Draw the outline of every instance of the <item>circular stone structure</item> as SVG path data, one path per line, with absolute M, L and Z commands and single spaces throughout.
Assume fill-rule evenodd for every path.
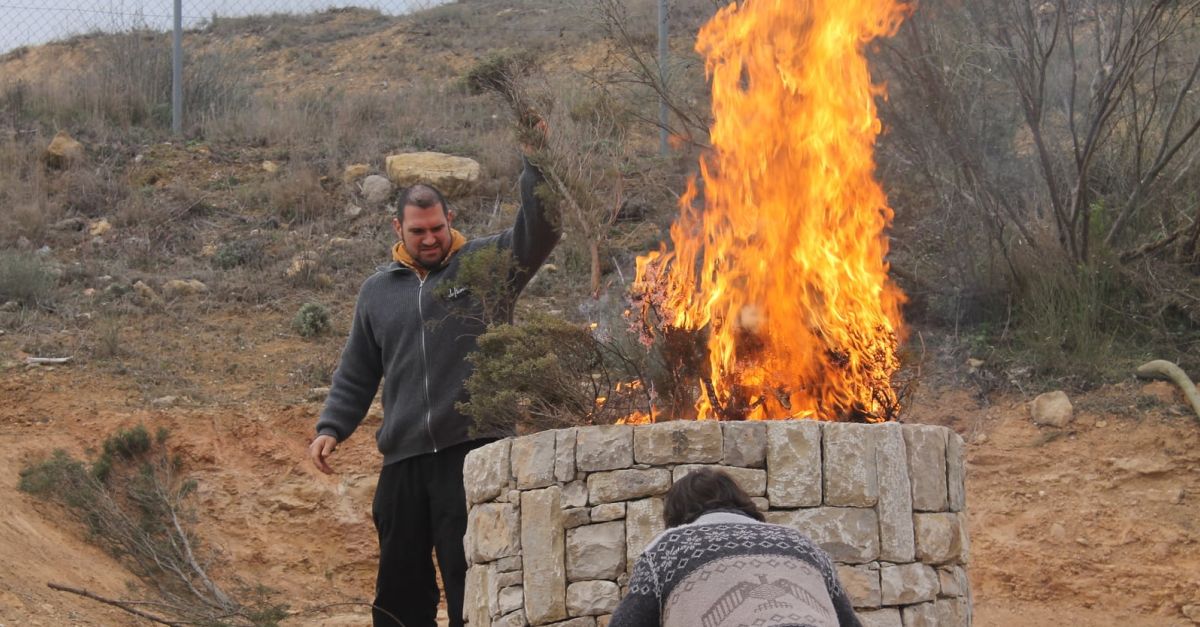
M 966 569 L 968 547 L 962 438 L 948 428 L 924 425 L 831 423 L 804 420 L 753 422 L 678 421 L 644 425 L 613 425 L 561 429 L 497 441 L 473 451 L 465 458 L 464 475 L 469 514 L 465 543 L 468 565 L 465 613 L 472 627 L 560 625 L 566 627 L 605 627 L 641 551 L 663 528 L 663 496 L 673 482 L 699 466 L 719 467 L 729 473 L 773 523 L 796 528 L 822 546 L 837 563 L 839 576 L 865 627 L 970 626 L 972 609 Z

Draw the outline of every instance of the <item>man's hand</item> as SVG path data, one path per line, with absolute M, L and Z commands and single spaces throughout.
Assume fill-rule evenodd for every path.
M 530 110 L 522 117 L 518 134 L 518 138 L 523 154 L 527 157 L 533 157 L 540 151 L 546 148 L 549 132 L 549 128 L 544 118 Z
M 329 435 L 318 435 L 309 446 L 309 455 L 315 466 L 322 472 L 326 474 L 332 474 L 334 471 L 327 461 L 327 460 L 337 447 L 337 439 Z

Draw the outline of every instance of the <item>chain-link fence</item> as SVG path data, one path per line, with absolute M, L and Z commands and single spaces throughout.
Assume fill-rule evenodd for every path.
M 24 47 L 96 32 L 110 33 L 143 30 L 166 32 L 173 28 L 173 2 L 169 0 L 0 0 L 0 55 Z M 200 28 L 214 19 L 255 15 L 284 14 L 303 14 L 350 6 L 377 10 L 386 15 L 398 15 L 446 3 L 452 0 L 368 0 L 364 1 L 328 0 L 184 0 L 182 6 L 182 22 L 184 30 Z

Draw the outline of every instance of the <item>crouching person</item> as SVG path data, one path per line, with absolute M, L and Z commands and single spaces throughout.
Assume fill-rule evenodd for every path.
M 794 529 L 768 523 L 747 496 L 725 472 L 701 468 L 678 480 L 667 493 L 665 505 L 666 530 L 648 545 L 634 567 L 628 592 L 614 612 L 609 627 L 730 627 L 739 625 L 788 626 L 861 626 L 827 553 Z

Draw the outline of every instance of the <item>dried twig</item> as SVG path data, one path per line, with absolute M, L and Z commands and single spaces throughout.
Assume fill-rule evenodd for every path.
M 182 627 L 194 623 L 175 622 L 138 609 L 133 606 L 140 603 L 124 600 L 112 599 L 101 596 L 84 589 L 76 588 L 52 582 L 47 582 L 48 587 L 57 591 L 70 593 L 100 602 L 120 609 L 133 615 L 164 625 L 176 627 Z

